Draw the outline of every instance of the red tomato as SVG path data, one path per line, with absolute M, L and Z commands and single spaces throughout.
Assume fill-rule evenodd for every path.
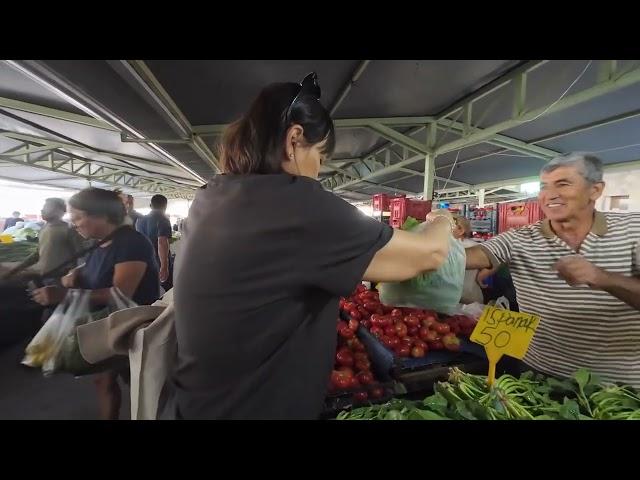
M 391 337 L 385 334 L 380 339 L 383 344 L 384 345 L 389 348 L 393 348 Z M 398 337 L 394 337 L 392 338 L 396 338 Z
M 426 318 L 422 320 L 422 324 L 423 326 L 431 329 L 436 322 L 434 319 L 430 318 Z
M 359 305 L 357 308 L 358 312 L 362 315 L 362 318 L 369 318 L 370 316 L 370 312 L 365 309 L 364 307 Z
M 370 330 L 371 334 L 378 338 L 382 337 L 384 334 L 384 333 L 383 329 L 378 326 L 372 326 Z
M 419 327 L 415 326 L 408 326 L 407 328 L 407 332 L 409 336 L 415 336 L 417 335 L 419 331 Z
M 364 309 L 371 313 L 375 313 L 377 311 L 380 304 L 377 302 L 376 302 L 369 301 L 364 303 Z
M 425 356 L 425 351 L 423 348 L 416 346 L 414 346 L 411 351 L 411 356 L 415 358 L 421 358 Z
M 435 324 L 434 329 L 435 331 L 441 335 L 442 335 L 446 334 L 450 332 L 450 328 L 448 324 L 439 322 Z
M 413 338 L 407 336 L 400 339 L 400 344 L 402 345 L 412 346 L 413 342 Z
M 443 342 L 439 340 L 437 341 L 428 343 L 430 351 L 431 350 L 443 350 L 444 348 Z
M 396 350 L 396 354 L 400 357 L 409 357 L 411 352 L 411 348 L 407 345 L 401 344 Z
M 352 378 L 351 376 L 350 383 L 351 383 L 350 388 L 354 389 L 357 388 L 361 387 L 360 383 L 356 377 L 354 375 Z
M 355 291 L 359 293 L 366 292 L 367 290 L 367 288 L 361 283 L 356 286 L 356 290 Z
M 442 338 L 442 342 L 444 346 L 444 348 L 450 351 L 459 351 L 460 349 L 460 340 L 453 334 L 451 333 L 446 335 Z
M 370 320 L 365 319 L 360 322 L 363 327 L 367 329 L 369 329 L 371 326 L 372 325 Z
M 371 366 L 371 364 L 369 360 L 357 360 L 354 365 L 356 370 L 360 372 L 361 371 L 366 371 L 370 370 Z
M 344 303 L 343 308 L 344 310 L 349 311 L 357 308 L 357 305 L 353 302 L 351 301 L 349 301 Z
M 391 348 L 394 349 L 400 344 L 400 340 L 398 337 L 394 336 L 393 337 L 389 337 L 390 339 L 391 344 Z
M 343 297 L 342 296 L 339 300 L 339 308 L 342 309 L 346 301 L 347 300 Z
M 341 373 L 342 375 L 347 377 L 350 379 L 354 376 L 354 372 L 352 368 L 347 366 L 340 366 L 342 367 L 338 367 L 337 371 Z
M 353 399 L 354 403 L 363 403 L 367 401 L 368 399 L 368 395 L 366 391 L 360 391 L 355 393 L 354 392 Z
M 401 318 L 403 317 L 403 313 L 401 309 L 395 308 L 391 311 L 391 316 L 395 318 Z
M 440 335 L 434 330 L 429 330 L 427 334 L 425 339 L 422 340 L 424 340 L 431 343 L 431 342 L 435 342 L 440 340 Z
M 356 339 L 355 346 L 354 350 L 357 352 L 362 352 L 366 353 L 366 348 L 362 342 L 358 339 Z
M 393 325 L 393 317 L 392 317 L 389 315 L 382 315 L 379 321 L 379 325 L 382 327 Z
M 368 355 L 364 352 L 358 352 L 360 351 L 356 352 L 353 355 L 355 361 L 362 360 L 368 360 Z
M 336 362 L 341 366 L 349 366 L 347 367 L 353 366 L 354 362 L 354 358 L 350 351 L 348 350 L 345 351 L 341 349 L 336 354 Z
M 371 398 L 376 399 L 382 398 L 384 395 L 384 390 L 381 386 L 376 386 L 370 389 L 370 394 Z
M 355 332 L 357 331 L 359 324 L 359 322 L 353 318 L 349 320 L 348 324 L 348 328 L 349 328 Z
M 368 385 L 373 383 L 374 379 L 373 374 L 369 371 L 364 370 L 357 374 L 357 378 L 361 385 Z
M 341 328 L 338 333 L 341 337 L 346 338 L 353 338 L 355 334 L 353 330 L 347 326 L 342 328 Z
M 420 339 L 416 339 L 415 341 L 414 339 L 413 346 L 415 347 L 419 347 L 426 351 L 425 352 L 425 354 L 428 350 L 428 346 L 426 342 Z
M 333 370 L 331 376 L 331 382 L 336 389 L 344 390 L 345 389 L 350 388 L 352 376 L 346 372 Z
M 347 322 L 340 320 L 337 323 L 336 327 L 336 331 L 338 332 L 343 328 L 347 327 L 348 326 Z
M 369 319 L 372 325 L 381 326 L 383 326 L 380 324 L 380 320 L 382 316 L 378 314 L 372 314 Z
M 395 324 L 396 335 L 401 338 L 406 336 L 408 332 L 407 331 L 407 327 L 403 322 L 399 322 Z
M 348 311 L 349 316 L 353 319 L 358 320 L 362 319 L 362 316 L 359 311 L 355 308 Z
M 427 341 L 430 329 L 424 326 L 420 328 L 418 334 L 419 338 L 426 341 L 426 339 Z
M 384 328 L 384 332 L 386 336 L 391 337 L 395 337 L 396 335 L 396 330 L 394 326 L 388 326 Z
M 418 317 L 414 315 L 408 315 L 404 317 L 404 323 L 409 327 L 419 327 L 420 323 L 420 321 Z

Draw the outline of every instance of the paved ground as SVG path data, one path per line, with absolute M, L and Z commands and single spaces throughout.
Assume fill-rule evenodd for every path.
M 91 378 L 87 377 L 76 379 L 70 375 L 56 375 L 45 378 L 39 370 L 23 366 L 21 362 L 27 340 L 0 350 L 0 419 L 25 419 L 34 420 L 38 419 L 61 420 L 91 420 L 98 419 L 96 394 Z M 130 419 L 130 411 L 129 392 L 125 385 L 123 389 L 123 400 L 120 419 Z

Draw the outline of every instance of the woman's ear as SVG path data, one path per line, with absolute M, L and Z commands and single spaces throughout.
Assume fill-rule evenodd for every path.
M 287 159 L 292 159 L 294 155 L 295 146 L 303 140 L 303 136 L 304 132 L 303 127 L 297 124 L 294 124 L 288 129 L 286 137 L 285 152 Z

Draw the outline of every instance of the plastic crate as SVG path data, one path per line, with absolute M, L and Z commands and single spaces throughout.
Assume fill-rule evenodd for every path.
M 507 230 L 524 226 L 535 223 L 543 219 L 544 215 L 538 201 L 530 201 L 526 202 L 511 202 L 499 204 L 499 210 L 498 233 L 501 233 Z
M 447 350 L 429 351 L 423 358 L 411 358 L 399 357 L 384 345 L 365 328 L 360 327 L 357 334 L 367 349 L 377 378 L 383 381 L 396 379 L 404 372 L 418 370 L 451 364 L 471 355 L 481 358 L 486 358 L 484 350 L 481 346 L 474 343 L 465 338 L 461 338 L 460 351 L 453 352 Z
M 425 201 L 413 200 L 405 198 L 395 198 L 390 201 L 390 212 L 391 210 L 390 225 L 394 228 L 401 228 L 407 218 L 410 216 L 419 220 L 425 220 L 427 215 L 431 210 L 432 201 Z
M 386 382 L 379 382 L 375 385 L 384 389 L 384 393 L 382 397 L 375 399 L 369 398 L 366 402 L 355 403 L 353 399 L 354 392 L 363 391 L 368 391 L 371 389 L 363 386 L 356 389 L 342 391 L 329 394 L 326 396 L 323 408 L 323 417 L 329 417 L 334 416 L 339 412 L 346 409 L 376 404 L 384 403 L 393 398 L 396 393 L 396 382 L 388 381 Z
M 372 206 L 373 210 L 377 212 L 386 212 L 390 211 L 390 203 L 392 199 L 399 198 L 404 198 L 406 195 L 399 195 L 391 196 L 387 194 L 373 194 Z

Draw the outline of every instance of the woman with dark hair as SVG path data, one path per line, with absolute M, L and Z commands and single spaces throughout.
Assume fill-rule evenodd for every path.
M 81 288 L 91 290 L 91 304 L 99 309 L 109 303 L 111 287 L 116 287 L 125 295 L 140 305 L 149 305 L 159 298 L 159 276 L 153 247 L 147 238 L 124 223 L 126 212 L 118 193 L 96 188 L 88 188 L 72 196 L 69 200 L 71 222 L 84 238 L 99 241 L 113 234 L 112 239 L 91 252 L 84 265 L 73 270 L 61 279 L 63 287 L 44 287 L 33 292 L 33 299 L 43 305 L 52 305 L 60 302 L 66 294 L 66 288 Z M 100 412 L 102 419 L 118 419 L 121 400 L 121 394 L 117 379 L 117 372 L 109 372 L 96 375 L 95 381 L 98 392 Z
M 178 350 L 177 367 L 164 392 L 169 392 L 159 418 L 212 419 L 313 419 L 320 414 L 335 355 L 338 297 L 348 295 L 363 278 L 372 281 L 400 281 L 439 267 L 447 256 L 452 225 L 450 217 L 436 215 L 433 228 L 422 234 L 398 231 L 376 221 L 322 187 L 317 180 L 321 164 L 335 151 L 335 128 L 328 112 L 320 102 L 320 89 L 312 73 L 300 83 L 276 83 L 265 88 L 242 118 L 228 127 L 222 140 L 221 159 L 224 172 L 198 191 L 190 210 L 175 271 L 174 294 Z

